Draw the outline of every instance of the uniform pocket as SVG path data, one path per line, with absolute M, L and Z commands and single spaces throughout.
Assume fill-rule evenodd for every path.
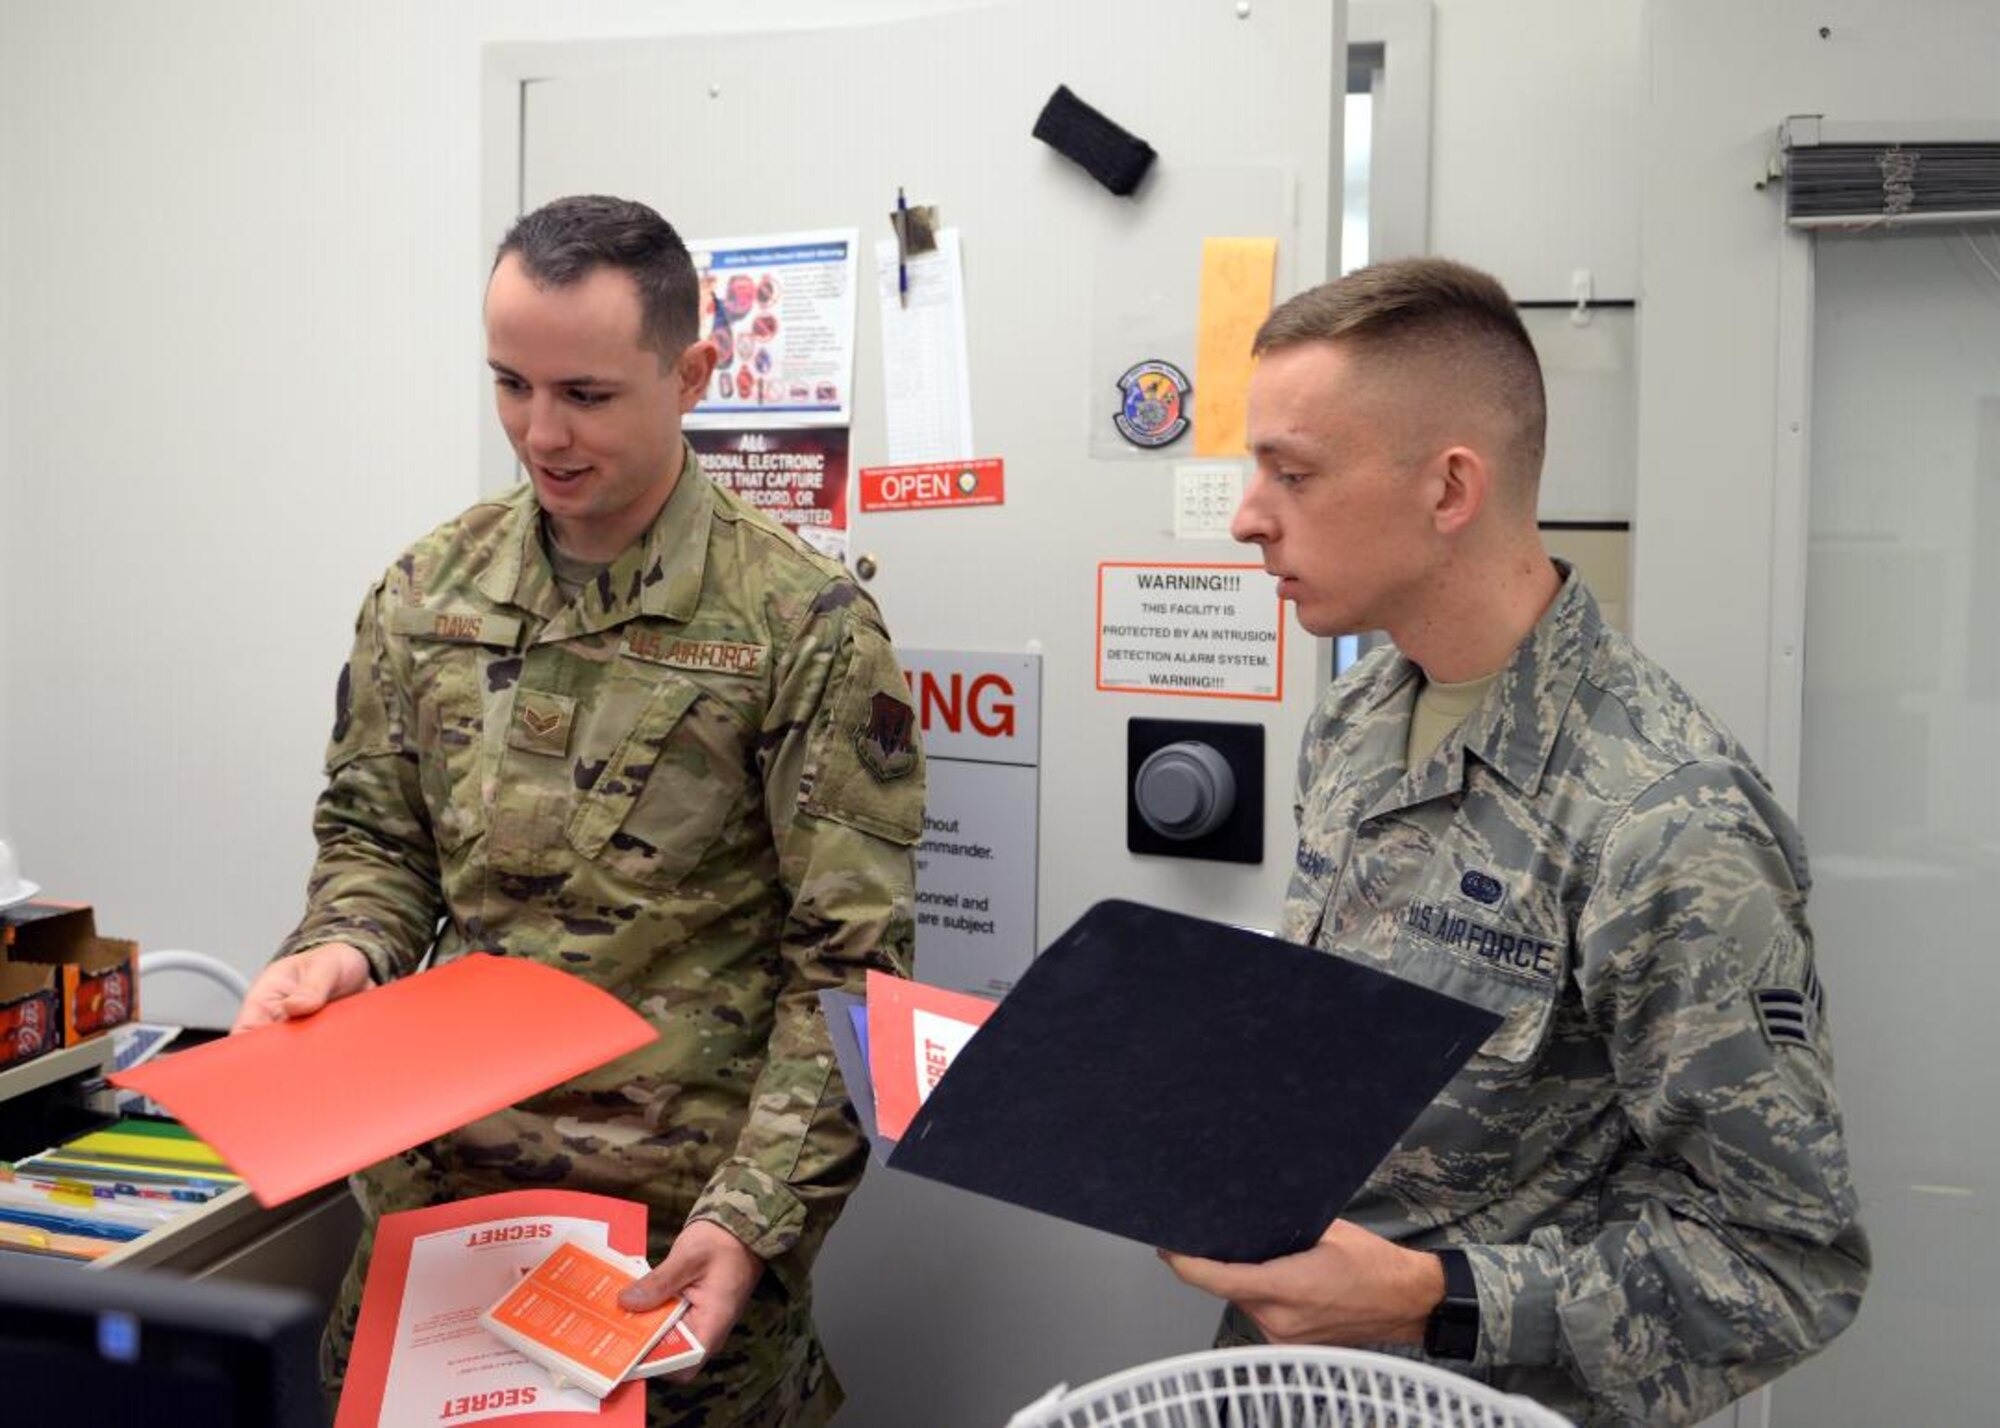
M 621 879 L 658 890 L 673 887 L 701 861 L 748 793 L 748 730 L 735 714 L 693 680 L 676 676 L 662 679 L 619 746 L 591 776 L 567 828 L 567 841 L 575 851 Z
M 1504 985 L 1496 988 L 1492 1000 L 1482 1003 L 1502 1015 L 1501 1025 L 1476 1052 L 1471 1064 L 1476 1068 L 1484 1064 L 1494 1068 L 1517 1068 L 1533 1062 L 1545 1043 L 1556 1002 L 1555 987 Z
M 460 848 L 486 827 L 488 792 L 483 771 L 488 765 L 485 745 L 488 715 L 504 720 L 510 711 L 508 666 L 519 667 L 514 651 L 522 625 L 517 618 L 472 610 L 441 610 L 418 606 L 399 606 L 389 613 L 390 633 L 406 641 L 410 665 L 408 686 L 413 713 L 420 784 L 438 847 L 447 854 Z
M 1407 932 L 1397 937 L 1388 971 L 1498 1014 L 1503 1021 L 1467 1063 L 1467 1071 L 1504 1075 L 1519 1072 L 1531 1064 L 1547 1040 L 1560 986 L 1560 961 L 1548 979 L 1536 981 L 1507 976 L 1465 960 L 1425 936 Z
M 448 853 L 459 849 L 485 826 L 482 768 L 485 707 L 481 694 L 483 651 L 467 645 L 412 642 L 415 742 L 420 785 L 438 848 Z

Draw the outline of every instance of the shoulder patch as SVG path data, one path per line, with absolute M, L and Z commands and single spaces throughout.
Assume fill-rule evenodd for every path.
M 878 781 L 886 781 L 906 775 L 916 767 L 915 714 L 910 704 L 887 693 L 877 692 L 872 695 L 864 726 L 855 735 L 857 754 L 861 762 Z

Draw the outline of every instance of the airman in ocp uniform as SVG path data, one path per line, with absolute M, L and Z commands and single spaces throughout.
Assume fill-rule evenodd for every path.
M 385 1213 L 496 1191 L 549 1185 L 635 1199 L 650 1207 L 652 1273 L 626 1298 L 631 1309 L 686 1295 L 689 1325 L 713 1354 L 693 1375 L 648 1385 L 649 1423 L 819 1426 L 841 1401 L 812 1323 L 809 1267 L 867 1158 L 818 1010 L 820 989 L 858 990 L 868 969 L 908 974 L 913 938 L 913 846 L 921 834 L 924 770 L 906 684 L 875 606 L 844 572 L 703 476 L 679 426 L 706 388 L 716 353 L 695 331 L 696 277 L 681 241 L 652 209 L 618 199 L 562 199 L 520 220 L 502 244 L 486 297 L 488 351 L 501 419 L 530 480 L 521 489 L 475 506 L 405 551 L 365 600 L 339 690 L 306 917 L 247 997 L 239 1026 L 309 1014 L 329 1000 L 475 950 L 544 961 L 611 991 L 660 1029 L 651 1045 L 353 1177 L 367 1225 L 326 1339 L 325 1373 L 336 1389 L 344 1372 L 377 1219 Z

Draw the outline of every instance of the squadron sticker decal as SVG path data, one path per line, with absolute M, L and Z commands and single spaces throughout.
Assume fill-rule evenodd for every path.
M 1120 408 L 1112 420 L 1121 436 L 1132 445 L 1144 448 L 1162 448 L 1179 439 L 1189 428 L 1188 410 L 1192 386 L 1184 370 L 1166 361 L 1150 360 L 1133 365 L 1119 378 Z

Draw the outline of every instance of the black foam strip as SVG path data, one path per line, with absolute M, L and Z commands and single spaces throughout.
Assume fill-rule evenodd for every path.
M 1115 195 L 1129 195 L 1134 191 L 1157 155 L 1153 148 L 1077 97 L 1065 86 L 1059 85 L 1040 113 L 1032 134 L 1084 168 Z

